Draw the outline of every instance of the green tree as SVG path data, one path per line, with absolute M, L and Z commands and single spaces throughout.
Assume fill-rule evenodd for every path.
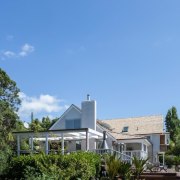
M 173 106 L 171 109 L 169 109 L 165 118 L 166 130 L 167 131 L 170 133 L 170 139 L 175 142 L 175 138 L 176 140 L 175 135 L 176 137 L 178 130 L 179 132 L 180 124 L 180 119 L 179 121 L 176 107 Z
M 20 102 L 19 95 L 18 95 L 20 91 L 18 87 L 16 86 L 16 82 L 10 79 L 10 77 L 5 73 L 7 72 L 3 71 L 0 67 L 0 101 L 4 101 L 2 102 L 7 103 L 12 110 L 17 111 L 20 104 Z
M 51 125 L 51 121 L 49 117 L 47 116 L 48 117 L 44 117 L 43 116 L 41 125 L 44 130 L 48 130 L 49 129 Z
M 7 75 L 5 71 L 3 71 L 0 67 L 0 127 L 1 137 L 5 137 L 2 139 L 4 140 L 7 142 L 8 142 L 9 134 L 16 126 L 16 121 L 18 118 L 17 114 L 16 113 L 20 104 L 20 101 L 18 93 L 20 92 L 19 88 L 16 85 L 15 81 L 11 80 L 9 76 Z
M 7 75 L 5 71 L 3 71 L 0 67 L 0 130 L 2 134 L 6 137 L 5 135 L 6 135 L 12 131 L 13 128 L 14 130 L 16 123 L 16 119 L 17 121 L 18 117 L 16 113 L 20 104 L 20 101 L 18 93 L 20 92 L 19 88 L 16 85 L 15 81 L 11 80 L 9 76 Z
M 0 175 L 2 175 L 5 171 L 8 166 L 8 164 L 10 161 L 12 153 L 10 144 L 11 145 L 12 145 L 11 141 L 13 138 L 11 131 L 16 127 L 16 122 L 18 118 L 17 114 L 16 113 L 20 104 L 20 100 L 18 94 L 20 91 L 16 85 L 15 81 L 11 80 L 9 76 L 0 67 Z
M 33 120 L 32 121 L 30 124 L 30 130 L 37 132 L 43 130 L 42 126 L 41 125 L 41 121 L 40 123 L 39 119 L 35 118 L 37 119 Z

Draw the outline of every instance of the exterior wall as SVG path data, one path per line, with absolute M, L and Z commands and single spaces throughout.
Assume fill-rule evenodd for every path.
M 87 101 L 83 101 L 81 105 L 82 115 L 81 122 L 82 128 L 90 128 L 94 130 L 96 130 L 96 101 L 92 101 L 88 100 Z
M 152 134 L 151 137 L 151 141 L 153 145 L 153 162 L 156 162 L 157 160 L 157 153 L 160 152 L 160 135 L 158 134 Z
M 150 162 L 154 162 L 153 157 L 153 145 L 152 145 L 148 147 L 148 154 L 149 160 Z
M 70 110 L 60 119 L 50 128 L 50 130 L 65 129 L 66 129 L 65 125 L 65 121 L 68 120 L 77 119 L 81 119 L 81 112 L 79 111 L 74 107 L 71 108 L 70 106 Z M 80 122 L 82 123 L 82 121 Z M 82 124 L 80 125 L 82 126 Z

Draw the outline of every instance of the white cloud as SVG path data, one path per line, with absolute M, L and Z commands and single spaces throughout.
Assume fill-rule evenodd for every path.
M 24 93 L 20 92 L 22 93 L 19 93 L 19 96 L 22 102 L 21 101 L 21 106 L 19 110 L 19 114 L 21 118 L 23 118 L 29 116 L 30 116 L 31 112 L 32 112 L 36 115 L 40 114 L 41 113 L 46 114 L 59 112 L 59 111 L 67 109 L 67 105 L 61 105 L 60 103 L 64 102 L 63 101 L 59 99 L 54 96 L 48 95 L 49 94 L 43 95 L 43 94 L 38 97 L 32 97 L 28 96 Z
M 11 51 L 5 51 L 1 54 L 4 54 L 2 55 L 8 58 L 12 58 L 16 56 L 16 53 L 15 53 Z
M 15 58 L 28 56 L 30 54 L 35 50 L 34 46 L 31 45 L 27 43 L 25 43 L 21 48 L 20 52 L 15 52 L 10 50 L 2 51 L 1 51 L 0 55 L 1 59 L 5 60 L 7 58 Z
M 34 46 L 31 45 L 27 43 L 25 44 L 21 47 L 21 51 L 19 52 L 19 56 L 23 57 L 26 56 L 34 51 L 35 47 L 34 49 Z

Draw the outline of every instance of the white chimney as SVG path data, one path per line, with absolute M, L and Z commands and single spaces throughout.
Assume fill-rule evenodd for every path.
M 87 100 L 82 102 L 81 105 L 82 114 L 81 123 L 81 127 L 84 128 L 90 128 L 94 130 L 96 130 L 96 101 L 94 100 L 90 100 L 90 95 L 87 95 Z

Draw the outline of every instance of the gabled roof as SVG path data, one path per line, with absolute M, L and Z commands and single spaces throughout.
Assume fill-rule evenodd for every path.
M 75 105 L 73 103 L 61 116 L 49 129 L 50 130 L 54 128 L 52 127 L 55 127 L 62 118 L 72 109 L 74 109 L 80 112 L 81 114 L 81 109 Z
M 156 115 L 152 116 L 147 116 L 139 117 L 116 119 L 101 120 L 101 122 L 102 122 L 110 126 L 112 130 L 108 130 L 108 131 L 111 135 L 117 139 L 136 139 L 141 138 L 145 135 L 152 134 L 159 134 L 163 133 L 163 116 L 161 115 Z M 128 127 L 128 131 L 127 132 L 123 132 L 124 127 Z

